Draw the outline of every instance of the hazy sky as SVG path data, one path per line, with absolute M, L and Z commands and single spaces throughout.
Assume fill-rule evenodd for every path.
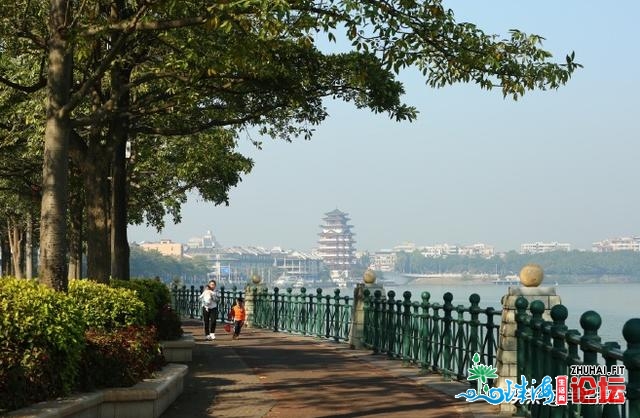
M 544 47 L 552 52 L 558 62 L 575 49 L 576 61 L 584 65 L 567 85 L 556 91 L 528 93 L 517 102 L 503 98 L 500 91 L 487 92 L 473 85 L 457 85 L 435 90 L 425 86 L 416 70 L 402 73 L 407 92 L 405 100 L 421 112 L 415 123 L 395 123 L 385 116 L 356 110 L 351 104 L 326 102 L 331 116 L 319 127 L 312 141 L 281 142 L 265 139 L 263 150 L 252 149 L 246 136 L 239 138 L 240 148 L 255 160 L 254 170 L 231 192 L 229 207 L 215 207 L 194 196 L 183 208 L 183 223 L 174 226 L 170 219 L 162 234 L 144 226 L 129 227 L 129 241 L 155 241 L 164 237 L 181 243 L 210 229 L 222 245 L 254 245 L 308 250 L 316 246 L 323 214 L 336 208 L 350 214 L 358 250 L 389 248 L 406 241 L 420 245 L 488 243 L 498 250 L 518 249 L 522 242 L 547 241 L 569 242 L 573 248 L 590 248 L 592 242 L 611 237 L 640 235 L 640 169 L 639 112 L 637 102 L 640 97 L 640 46 L 637 26 L 640 2 L 629 0 L 606 3 L 589 0 L 541 1 L 451 0 L 446 3 L 455 13 L 458 21 L 471 21 L 487 32 L 505 35 L 511 27 L 546 37 Z

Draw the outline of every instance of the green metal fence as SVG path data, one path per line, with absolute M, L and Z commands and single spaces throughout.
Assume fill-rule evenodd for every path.
M 478 352 L 485 364 L 495 364 L 500 320 L 494 317 L 501 315 L 501 311 L 491 308 L 479 308 L 480 298 L 478 294 L 472 294 L 469 299 L 471 305 L 467 307 L 461 305 L 452 306 L 453 295 L 448 292 L 443 295 L 444 304 L 430 303 L 430 292 L 422 292 L 420 301 L 411 301 L 411 293 L 407 291 L 403 293 L 403 300 L 395 300 L 395 291 L 389 291 L 385 299 L 379 289 L 371 295 L 369 289 L 364 289 L 364 336 L 365 346 L 376 352 L 385 353 L 390 357 L 399 358 L 406 362 L 414 363 L 429 371 L 437 371 L 450 378 L 462 379 L 466 377 L 473 355 Z
M 193 286 L 188 287 L 184 286 L 180 287 L 174 286 L 171 288 L 172 306 L 177 313 L 183 318 L 198 319 L 202 319 L 202 306 L 199 297 L 203 290 L 204 286 L 197 287 Z M 219 289 L 220 297 L 218 316 L 218 320 L 224 320 L 232 305 L 236 298 L 242 296 L 244 292 L 235 286 L 228 290 L 222 285 Z
M 352 300 L 349 296 L 341 296 L 339 288 L 333 291 L 333 295 L 323 294 L 323 290 L 318 288 L 315 294 L 307 294 L 306 288 L 301 288 L 297 294 L 289 287 L 283 294 L 277 286 L 271 293 L 267 288 L 252 287 L 254 311 L 252 321 L 254 326 L 278 331 L 295 333 L 331 339 L 335 341 L 343 342 L 348 340 L 351 326 Z
M 602 323 L 600 315 L 594 311 L 587 311 L 580 316 L 580 325 L 583 330 L 568 329 L 564 322 L 568 316 L 568 309 L 562 305 L 555 305 L 550 311 L 551 321 L 544 321 L 543 316 L 545 309 L 544 302 L 533 300 L 527 313 L 528 301 L 522 297 L 516 301 L 516 312 L 518 346 L 517 359 L 518 375 L 540 383 L 546 375 L 553 379 L 557 376 L 567 376 L 569 381 L 566 406 L 544 406 L 539 403 L 517 403 L 518 415 L 532 417 L 579 417 L 640 418 L 640 318 L 627 320 L 621 332 L 627 343 L 627 349 L 623 352 L 617 342 L 608 342 L 602 343 L 598 331 Z M 605 374 L 588 374 L 586 378 L 593 377 L 597 387 L 589 397 L 594 398 L 591 404 L 572 402 L 573 396 L 577 396 L 581 382 L 577 376 L 572 379 L 571 366 L 578 365 L 604 365 L 609 372 L 614 365 L 625 365 L 626 404 L 606 403 L 606 397 L 614 395 L 612 388 L 606 389 L 605 381 L 612 377 Z M 558 400 L 557 381 L 556 386 L 556 403 Z

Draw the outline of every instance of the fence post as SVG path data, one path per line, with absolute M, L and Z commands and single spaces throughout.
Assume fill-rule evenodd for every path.
M 640 318 L 633 318 L 626 322 L 622 329 L 623 336 L 627 343 L 627 348 L 624 352 L 624 363 L 628 372 L 628 380 L 626 388 L 626 395 L 629 406 L 629 417 L 634 418 L 640 417 Z
M 334 333 L 334 341 L 337 342 L 339 341 L 340 333 L 340 314 L 341 316 L 340 290 L 335 288 L 334 293 L 334 319 L 333 323 L 334 325 L 333 329 Z
M 315 325 L 315 333 L 317 337 L 322 337 L 323 326 L 324 322 L 324 313 L 323 308 L 324 306 L 322 302 L 323 298 L 322 292 L 323 292 L 321 288 L 317 288 L 316 292 L 316 296 Z
M 583 313 L 580 318 L 580 324 L 584 331 L 583 335 L 580 340 L 580 347 L 583 352 L 583 363 L 586 365 L 598 365 L 598 353 L 595 349 L 591 347 L 591 344 L 600 344 L 601 340 L 597 333 L 602 323 L 601 316 L 596 312 L 591 310 Z M 581 410 L 582 416 L 585 418 L 595 418 L 601 414 L 601 406 L 599 405 L 583 404 Z M 597 384 L 598 376 L 593 376 Z
M 395 303 L 395 292 L 392 290 L 387 293 L 388 298 L 385 305 L 387 306 L 385 329 L 386 344 L 385 345 L 387 349 L 387 355 L 392 356 L 394 351 L 395 335 L 394 317 L 395 315 L 394 311 Z
M 424 291 L 421 295 L 422 302 L 421 303 L 421 318 L 420 337 L 422 350 L 421 352 L 420 361 L 423 374 L 424 373 L 428 372 L 431 365 L 432 345 L 432 340 L 431 336 L 432 328 L 430 325 L 430 316 L 429 312 L 430 304 L 429 300 L 431 295 L 428 291 Z
M 528 300 L 520 295 L 516 300 L 514 305 L 516 309 L 515 318 L 517 327 L 516 332 L 516 357 L 515 372 L 513 369 L 513 365 L 509 365 L 506 371 L 514 382 L 518 382 L 518 378 L 529 375 L 529 356 L 530 338 L 531 332 L 529 326 L 529 317 L 526 311 L 528 304 Z M 524 405 L 518 402 L 515 406 L 517 416 L 525 416 Z M 501 412 L 506 412 L 513 411 L 513 407 L 501 406 Z M 501 376 L 499 370 L 498 375 Z M 498 378 L 503 380 L 503 377 Z
M 367 332 L 366 328 L 367 324 L 368 304 L 368 299 L 369 289 L 365 289 L 363 283 L 358 283 L 354 289 L 354 297 L 352 309 L 349 341 L 349 345 L 351 349 L 361 349 L 367 342 Z
M 551 352 L 552 358 L 552 367 L 551 376 L 556 376 L 567 375 L 567 368 L 565 358 L 567 351 L 564 339 L 564 335 L 568 329 L 564 322 L 568 316 L 568 309 L 562 304 L 553 306 L 550 313 L 553 323 L 551 333 L 553 340 L 553 347 Z M 551 408 L 550 413 L 552 418 L 562 418 L 565 412 L 560 408 Z M 567 401 L 568 394 L 566 393 L 556 393 L 556 400 Z
M 279 327 L 278 328 L 279 323 L 279 291 L 278 287 L 274 287 L 274 296 L 273 307 L 274 311 L 273 318 L 274 316 L 273 331 L 278 333 Z
M 299 317 L 299 329 L 303 335 L 307 335 L 308 331 L 307 327 L 309 315 L 307 300 L 306 290 L 305 286 L 300 289 Z
M 446 292 L 443 296 L 444 304 L 443 306 L 444 318 L 443 326 L 444 325 L 442 341 L 441 341 L 443 352 L 443 358 L 444 362 L 443 371 L 444 378 L 451 378 L 452 374 L 451 365 L 452 332 L 451 328 L 452 324 L 452 311 L 454 308 L 452 304 L 453 296 L 451 292 Z
M 402 305 L 403 309 L 402 314 L 402 321 L 401 325 L 402 329 L 402 357 L 404 364 L 408 364 L 410 357 L 412 327 L 411 326 L 411 305 L 412 307 L 411 298 L 411 292 L 406 290 L 403 294 L 403 299 Z
M 381 290 L 374 290 L 373 313 L 373 344 L 372 348 L 374 353 L 379 353 L 381 350 L 381 300 L 382 294 Z

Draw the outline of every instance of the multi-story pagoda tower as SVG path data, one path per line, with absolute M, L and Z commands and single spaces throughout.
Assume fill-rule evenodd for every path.
M 349 277 L 349 273 L 352 267 L 356 263 L 354 243 L 355 242 L 353 238 L 354 234 L 351 230 L 353 226 L 348 224 L 349 218 L 347 214 L 337 209 L 326 213 L 321 226 L 322 231 L 320 234 L 318 254 L 330 270 L 331 277 L 334 281 L 343 280 Z

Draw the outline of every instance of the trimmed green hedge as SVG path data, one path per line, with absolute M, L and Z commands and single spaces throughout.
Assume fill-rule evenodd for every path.
M 84 320 L 88 328 L 111 330 L 131 325 L 142 325 L 146 323 L 145 317 L 146 313 L 144 304 L 134 291 L 122 288 L 114 288 L 107 285 L 87 280 L 70 280 L 69 285 L 69 294 L 78 304 L 81 308 Z
M 68 294 L 55 291 L 35 280 L 0 278 L 0 412 L 21 408 L 29 404 L 70 394 L 74 390 L 84 391 L 96 387 L 128 386 L 145 377 L 161 366 L 164 361 L 156 338 L 157 332 L 154 325 L 147 326 L 147 318 L 151 315 L 149 307 L 163 300 L 162 291 L 157 285 L 145 283 L 143 287 L 153 289 L 149 292 L 112 287 L 87 280 L 70 280 Z M 153 300 L 147 307 L 136 294 Z M 161 318 L 164 311 L 160 310 L 153 315 Z
M 183 332 L 180 319 L 176 313 L 171 309 L 171 295 L 168 287 L 163 283 L 158 280 L 152 279 L 136 278 L 129 281 L 113 279 L 110 282 L 111 286 L 119 288 L 125 288 L 135 291 L 135 293 L 145 305 L 145 317 L 147 325 L 153 325 L 157 331 L 157 336 L 159 340 L 174 340 L 178 339 L 182 336 Z
M 85 342 L 85 325 L 81 310 L 76 300 L 61 292 L 56 292 L 34 280 L 0 278 L 0 409 L 14 409 L 37 401 L 70 393 L 74 387 Z

